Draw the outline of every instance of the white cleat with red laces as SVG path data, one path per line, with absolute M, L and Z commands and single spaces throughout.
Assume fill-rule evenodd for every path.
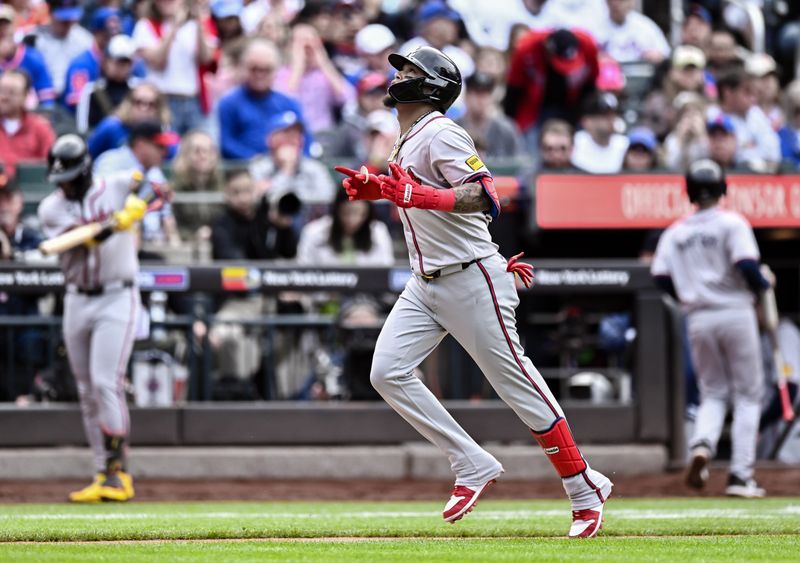
M 572 515 L 573 520 L 568 535 L 569 538 L 588 538 L 595 537 L 602 526 L 602 515 L 604 504 L 602 504 L 593 509 L 573 510 Z
M 493 479 L 477 487 L 473 487 L 461 485 L 456 485 L 453 490 L 450 498 L 443 511 L 443 516 L 444 520 L 450 523 L 454 523 L 462 518 L 474 508 L 477 503 L 478 499 L 485 490 L 497 480 Z

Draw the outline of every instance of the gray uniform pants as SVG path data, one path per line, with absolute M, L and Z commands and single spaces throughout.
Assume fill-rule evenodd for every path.
M 477 486 L 502 473 L 502 465 L 466 433 L 422 382 L 414 374 L 414 370 L 449 332 L 475 361 L 500 397 L 509 405 L 529 428 L 540 431 L 548 430 L 563 413 L 538 371 L 524 354 L 516 329 L 515 309 L 519 302 L 513 274 L 506 271 L 506 261 L 498 253 L 462 270 L 427 282 L 416 276 L 412 276 L 387 319 L 376 344 L 371 374 L 372 384 L 388 403 L 426 438 L 441 449 L 448 457 L 458 485 Z
M 700 404 L 690 445 L 706 444 L 715 450 L 723 428 L 726 413 L 729 403 L 733 408 L 731 473 L 745 479 L 752 478 L 764 380 L 762 358 L 755 310 L 751 307 L 739 309 L 712 310 L 692 312 L 688 317 L 688 330 L 692 358 L 698 377 Z
M 105 455 L 103 435 L 126 436 L 129 431 L 129 414 L 124 392 L 124 379 L 135 336 L 135 324 L 140 301 L 138 288 L 121 288 L 96 296 L 90 296 L 74 293 L 66 293 L 63 330 L 70 366 L 76 380 L 85 432 L 94 457 L 97 471 L 105 469 Z

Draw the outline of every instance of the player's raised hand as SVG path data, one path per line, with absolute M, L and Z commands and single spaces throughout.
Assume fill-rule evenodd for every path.
M 342 184 L 348 196 L 349 200 L 377 200 L 382 198 L 379 177 L 368 172 L 366 167 L 362 167 L 360 171 L 353 170 L 342 166 L 336 166 L 335 170 L 343 174 L 348 177 L 343 179 Z
M 519 262 L 519 259 L 523 257 L 524 253 L 521 252 L 508 260 L 507 267 L 507 271 L 515 274 L 520 277 L 521 282 L 528 288 L 532 285 L 534 275 L 533 270 L 533 266 L 523 262 Z
M 415 207 L 423 209 L 431 209 L 451 211 L 455 203 L 455 195 L 452 189 L 439 189 L 421 184 L 399 165 L 395 163 L 390 163 L 391 176 L 380 176 L 381 184 L 381 191 L 384 198 L 403 208 Z

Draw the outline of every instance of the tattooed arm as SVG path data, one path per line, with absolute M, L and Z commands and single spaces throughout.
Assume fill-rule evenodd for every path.
M 390 201 L 402 208 L 416 207 L 422 209 L 430 209 L 458 213 L 469 213 L 483 211 L 488 211 L 494 219 L 499 212 L 499 206 L 492 178 L 487 176 L 479 178 L 477 182 L 464 184 L 453 188 L 438 188 L 421 184 L 410 175 L 396 163 L 390 163 L 391 176 L 380 175 L 381 197 Z
M 469 183 L 453 188 L 455 195 L 455 203 L 452 211 L 455 213 L 469 213 L 489 210 L 491 205 L 490 197 L 484 188 L 480 183 Z

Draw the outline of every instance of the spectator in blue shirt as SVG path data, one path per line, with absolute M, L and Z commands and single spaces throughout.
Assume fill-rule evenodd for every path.
M 47 0 L 50 11 L 50 23 L 37 26 L 25 41 L 35 47 L 43 57 L 53 82 L 54 90 L 58 97 L 63 91 L 67 67 L 71 59 L 90 47 L 93 41 L 91 33 L 76 23 L 82 17 L 83 9 L 78 0 Z
M 43 237 L 39 232 L 23 224 L 21 220 L 24 203 L 23 195 L 18 185 L 6 175 L 4 167 L 0 164 L 0 260 L 13 260 L 16 254 L 36 250 Z M 37 297 L 30 301 L 22 300 L 21 303 L 28 303 L 28 305 L 20 306 L 12 312 L 9 303 L 9 294 L 0 293 L 3 297 L 0 301 L 2 314 L 31 314 L 31 310 L 36 310 Z M 30 305 L 31 301 L 35 305 Z
M 146 82 L 141 82 L 131 90 L 115 112 L 101 121 L 89 137 L 87 141 L 90 154 L 94 160 L 104 152 L 124 145 L 128 139 L 131 126 L 142 121 L 156 120 L 160 122 L 163 128 L 168 129 L 170 122 L 170 116 L 164 96 L 153 84 Z M 178 147 L 172 146 L 167 154 L 167 158 L 172 158 Z
M 800 78 L 789 84 L 786 90 L 786 124 L 780 129 L 779 134 L 781 145 L 782 160 L 785 167 L 791 170 L 800 170 Z
M 0 365 L 0 401 L 12 400 L 30 391 L 33 374 L 32 370 L 42 368 L 42 353 L 46 336 L 41 329 L 32 327 L 16 328 L 18 329 L 0 327 L 0 357 L 4 358 Z M 22 223 L 21 218 L 24 203 L 22 193 L 17 185 L 7 179 L 4 169 L 0 173 L 0 263 L 23 257 L 26 252 L 35 250 L 43 239 L 41 234 Z M 0 315 L 35 316 L 39 314 L 38 295 L 25 295 L 0 291 Z M 9 366 L 6 359 L 13 356 L 17 365 Z M 11 372 L 3 372 L 7 366 L 11 368 Z
M 25 45 L 17 45 L 14 40 L 16 11 L 9 5 L 3 3 L 0 7 L 0 71 L 18 68 L 27 72 L 30 77 L 32 86 L 36 92 L 40 107 L 49 107 L 53 105 L 55 96 L 52 80 L 42 56 L 36 49 Z
M 94 162 L 93 171 L 96 176 L 102 177 L 120 172 L 138 170 L 144 174 L 145 184 L 139 193 L 139 197 L 147 197 L 153 189 L 163 190 L 167 182 L 161 167 L 168 150 L 177 144 L 179 138 L 177 133 L 165 130 L 158 120 L 145 120 L 130 125 L 127 144 L 104 153 Z M 170 202 L 162 202 L 161 207 L 146 214 L 140 225 L 140 232 L 143 243 L 166 244 L 177 246 L 181 243 Z
M 219 101 L 218 112 L 221 150 L 224 158 L 244 160 L 269 151 L 266 142 L 268 124 L 274 116 L 291 111 L 302 117 L 302 113 L 298 102 L 272 89 L 275 73 L 280 61 L 279 52 L 272 42 L 262 39 L 257 39 L 248 46 L 242 57 L 242 68 L 245 78 L 243 84 L 234 89 Z M 308 153 L 310 139 L 307 132 L 304 144 Z M 308 131 L 307 127 L 303 124 L 304 131 Z
M 67 71 L 61 103 L 70 110 L 75 111 L 80 99 L 82 89 L 88 84 L 100 78 L 102 58 L 112 37 L 120 32 L 121 26 L 118 9 L 107 7 L 102 7 L 95 11 L 91 21 L 90 30 L 94 37 L 94 45 L 70 61 Z M 133 69 L 133 76 L 141 78 L 145 73 L 145 69 L 141 61 L 135 61 Z

